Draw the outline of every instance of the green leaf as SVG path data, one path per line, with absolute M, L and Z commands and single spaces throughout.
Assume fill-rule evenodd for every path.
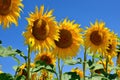
M 34 67 L 33 72 L 37 72 L 43 69 L 45 69 L 45 67 L 44 66 L 40 66 L 35 68 Z
M 112 80 L 116 78 L 117 76 L 117 74 L 109 74 L 109 80 Z
M 27 56 L 25 56 L 23 52 L 18 49 L 16 49 L 17 54 L 18 54 L 22 57 L 23 57 L 25 61 L 27 60 Z
M 22 50 L 21 52 L 18 48 L 16 51 L 18 53 L 22 53 Z
M 27 57 L 23 55 L 25 54 L 21 51 L 17 49 L 12 49 L 12 47 L 11 46 L 7 47 L 2 47 L 4 46 L 0 45 L 0 57 L 7 57 L 11 56 L 16 62 L 17 60 L 17 62 L 19 66 L 20 62 L 18 58 L 17 59 L 16 55 L 21 55 L 19 56 L 23 57 L 26 61 Z
M 100 79 L 103 80 L 108 80 L 110 79 L 104 78 Z
M 68 80 L 77 80 L 75 79 L 80 80 L 79 74 L 78 76 L 76 73 L 77 72 L 65 72 L 65 74 L 67 74 L 71 76 L 72 77 Z
M 19 66 L 13 66 L 13 69 L 16 71 L 17 70 Z
M 62 80 L 70 80 L 71 79 L 71 75 L 65 74 L 62 75 Z
M 101 54 L 94 54 L 94 58 L 100 58 L 101 56 Z
M 57 78 L 53 78 L 53 80 L 59 80 Z
M 94 63 L 93 66 L 95 66 L 94 70 L 100 69 L 104 69 L 104 68 L 102 64 L 98 64 Z
M 55 71 L 51 69 L 46 69 L 47 71 L 57 74 L 56 71 Z
M 64 63 L 68 65 L 69 65 L 81 64 L 82 63 L 82 59 L 80 58 L 76 59 L 78 60 L 70 59 L 68 59 L 64 60 Z
M 12 56 L 14 60 L 19 64 L 17 65 L 20 65 L 20 61 L 17 57 L 13 56 Z
M 39 60 L 35 62 L 36 66 L 36 67 L 43 66 L 47 68 L 52 69 L 54 68 L 54 65 L 52 64 L 47 64 L 45 61 Z
M 92 64 L 94 63 L 89 59 L 88 62 L 87 62 L 90 68 L 90 69 L 94 69 L 96 67 Z
M 46 65 L 45 61 L 39 60 L 35 62 L 36 66 L 46 66 L 47 64 Z
M 118 37 L 118 40 L 120 40 L 120 37 Z
M 6 57 L 11 56 L 16 54 L 17 53 L 13 50 L 12 49 L 10 46 L 6 48 L 5 48 L 1 46 L 0 47 L 0 56 L 2 57 Z
M 11 74 L 7 73 L 1 73 L 0 76 L 0 80 L 13 80 L 13 78 Z
M 12 47 L 10 46 L 6 48 L 0 45 L 0 56 L 2 57 L 15 56 L 17 54 L 21 54 L 17 51 L 15 50 L 17 49 L 12 49 Z
M 100 71 L 106 78 L 109 74 L 104 71 L 104 69 L 100 69 Z
M 104 77 L 100 76 L 93 76 L 91 80 L 99 80 L 106 79 Z
M 26 77 L 23 75 L 19 76 L 15 79 L 18 80 L 26 80 Z

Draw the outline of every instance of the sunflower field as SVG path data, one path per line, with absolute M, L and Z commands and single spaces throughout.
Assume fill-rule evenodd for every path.
M 24 18 L 27 23 L 22 32 L 21 35 L 23 37 L 24 43 L 20 43 L 25 45 L 26 50 L 25 52 L 18 48 L 12 48 L 10 45 L 4 46 L 5 42 L 2 40 L 0 35 L 0 58 L 4 58 L 9 57 L 13 58 L 17 65 L 13 66 L 14 71 L 14 75 L 8 72 L 4 72 L 2 69 L 2 64 L 0 67 L 0 80 L 120 80 L 120 36 L 111 29 L 107 27 L 105 22 L 103 21 L 95 20 L 94 22 L 90 22 L 90 26 L 85 26 L 85 28 L 81 27 L 81 24 L 77 23 L 74 19 L 70 20 L 68 16 L 59 21 L 55 20 L 57 16 L 54 16 L 54 14 L 55 10 L 51 9 L 46 9 L 46 7 L 43 3 L 42 5 L 35 5 L 33 11 L 30 11 L 28 7 L 29 12 L 25 13 L 28 15 Z M 19 26 L 20 25 L 19 22 L 22 15 L 25 11 L 23 10 L 27 10 L 25 5 L 22 0 L 0 0 L 0 27 L 2 27 L 3 31 L 6 32 L 13 26 L 11 25 L 18 26 L 14 29 L 17 30 L 18 27 L 23 27 L 24 26 Z M 64 66 L 71 67 L 73 67 L 68 71 L 64 71 Z M 21 21 L 21 24 L 24 24 L 24 21 Z M 15 35 L 14 30 L 12 35 Z M 8 65 L 6 64 L 7 67 L 9 67 L 9 63 Z M 8 37 L 8 41 L 9 39 L 11 37 Z M 82 55 L 82 57 L 80 56 L 78 55 Z M 8 36 L 3 36 L 6 37 Z M 22 59 L 23 61 L 20 60 Z

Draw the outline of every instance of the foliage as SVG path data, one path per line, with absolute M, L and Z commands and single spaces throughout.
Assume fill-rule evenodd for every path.
M 53 10 L 47 11 L 44 14 L 44 8 L 43 4 L 42 6 L 39 13 L 37 6 L 36 8 L 35 15 L 33 12 L 30 14 L 30 18 L 27 18 L 28 22 L 28 27 L 24 33 L 26 33 L 22 35 L 26 38 L 25 42 L 28 46 L 28 52 L 26 57 L 24 53 L 24 52 L 18 49 L 13 49 L 11 46 L 5 47 L 2 45 L 2 41 L 0 39 L 0 58 L 11 57 L 18 63 L 18 65 L 13 67 L 15 71 L 15 75 L 9 73 L 5 73 L 0 70 L 0 80 L 51 80 L 112 80 L 119 79 L 120 77 L 120 37 L 117 36 L 117 39 L 113 32 L 109 31 L 106 27 L 104 29 L 105 24 L 104 22 L 100 22 L 96 21 L 95 24 L 90 23 L 91 27 L 86 30 L 81 29 L 79 24 L 74 24 L 74 19 L 73 21 L 67 20 L 67 18 L 60 22 L 58 26 L 57 21 L 53 20 L 56 18 L 52 16 Z M 47 54 L 42 57 L 41 59 L 35 62 L 34 60 L 32 65 L 31 62 L 31 54 L 36 52 L 35 57 L 37 53 L 43 54 L 41 53 L 46 51 L 47 52 L 52 52 L 53 54 L 46 57 Z M 74 71 L 70 70 L 67 72 L 63 72 L 64 65 L 65 66 L 75 66 Z M 84 50 L 84 54 L 80 53 L 83 57 L 76 56 L 80 46 L 81 44 Z M 56 60 L 55 65 L 53 64 L 47 64 L 47 61 L 53 61 L 48 57 L 50 56 L 54 57 Z M 17 21 L 8 16 L 8 23 L 14 22 L 17 24 Z M 19 12 L 22 9 L 18 8 L 18 12 L 14 12 L 16 17 L 15 18 L 20 15 Z M 22 65 L 18 56 L 24 59 L 25 61 Z M 116 60 L 116 64 L 112 65 L 112 62 L 111 62 L 114 57 Z M 5 21 L 0 21 L 2 24 L 5 24 Z M 80 66 L 84 67 L 82 68 L 84 69 L 80 69 Z M 24 6 L 20 3 L 18 5 Z M 113 42 L 114 46 L 111 46 Z M 114 56 L 113 58 L 112 53 L 112 51 Z M 14 4 L 18 2 L 13 2 Z M 87 72 L 88 70 L 89 74 L 85 72 Z M 0 11 L 0 15 L 1 17 L 1 13 Z M 9 18 L 11 21 L 9 22 Z M 112 37 L 113 35 L 113 39 L 111 39 Z M 48 29 L 51 28 L 52 26 L 52 29 Z M 0 4 L 3 5 L 3 3 Z M 8 1 L 3 1 L 6 2 Z M 4 11 L 7 12 L 9 11 Z M 106 42 L 105 44 L 103 43 Z M 114 47 L 115 49 L 112 48 Z

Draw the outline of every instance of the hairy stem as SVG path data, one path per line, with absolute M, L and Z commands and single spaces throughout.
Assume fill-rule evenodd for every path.
M 108 56 L 106 59 L 106 73 L 108 73 Z
M 58 58 L 58 66 L 59 76 L 59 80 L 62 80 L 62 71 L 60 65 L 60 58 Z
M 94 53 L 92 56 L 92 63 L 94 63 Z M 91 69 L 91 79 L 93 76 L 93 69 Z
M 86 62 L 86 49 L 85 47 L 84 57 L 83 68 L 83 80 L 85 80 L 85 70 L 86 64 L 85 66 Z
M 27 80 L 30 80 L 30 53 L 31 55 L 30 50 L 30 46 L 28 44 L 28 56 L 27 69 Z

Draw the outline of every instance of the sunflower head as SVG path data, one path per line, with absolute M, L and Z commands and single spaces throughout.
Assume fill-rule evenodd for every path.
M 35 58 L 35 62 L 40 61 L 42 61 L 49 65 L 51 65 L 49 64 L 55 65 L 56 60 L 55 59 L 54 55 L 51 54 L 53 53 L 48 52 L 44 52 L 42 53 L 38 53 Z
M 72 72 L 76 72 L 77 76 L 78 74 L 80 78 L 83 78 L 83 74 L 82 70 L 81 70 L 77 68 L 71 70 Z
M 31 78 L 31 80 L 37 80 L 37 73 L 32 73 Z
M 117 65 L 120 66 L 120 52 L 117 52 Z
M 118 42 L 117 41 L 117 37 L 112 31 L 110 36 L 108 48 L 105 50 L 107 50 L 106 53 L 102 54 L 106 57 L 107 56 L 111 56 L 111 58 L 115 57 L 117 54 L 117 48 Z
M 27 77 L 27 65 L 25 63 L 21 65 L 18 70 L 18 74 L 19 76 L 23 75 Z M 31 68 L 34 68 L 35 66 L 34 62 L 33 64 L 32 62 L 30 65 Z
M 119 78 L 120 78 L 120 70 L 117 70 L 116 72 Z
M 85 31 L 85 46 L 86 48 L 90 48 L 90 51 L 94 53 L 96 53 L 98 51 L 100 53 L 101 53 L 105 52 L 109 44 L 110 33 L 108 28 L 105 27 L 105 23 L 104 22 L 100 22 L 96 21 L 95 24 L 93 24 L 91 23 L 90 27 L 86 29 L 88 30 Z
M 39 72 L 41 73 L 39 79 L 40 80 L 49 80 L 47 79 L 52 80 L 53 80 L 53 74 L 44 69 L 43 69 Z
M 98 61 L 97 64 L 99 64 L 103 65 L 103 68 L 99 69 L 96 69 L 95 72 L 96 73 L 100 74 L 101 73 L 101 69 L 107 70 L 106 69 L 106 60 L 102 60 L 104 61 Z M 111 71 L 110 66 L 113 66 L 114 64 L 115 63 L 111 60 L 113 59 L 109 60 L 108 61 L 108 73 L 112 72 Z
M 71 21 L 67 19 L 64 19 L 64 21 L 59 23 L 60 30 L 59 31 L 59 37 L 60 37 L 58 41 L 55 40 L 56 47 L 55 48 L 53 51 L 54 54 L 58 57 L 64 59 L 67 57 L 71 57 L 76 56 L 77 53 L 81 44 L 83 43 L 82 34 L 80 32 L 83 30 L 79 27 L 80 25 L 79 24 L 75 24 L 74 21 Z
M 58 40 L 59 36 L 58 35 L 59 29 L 57 25 L 57 21 L 56 23 L 55 18 L 52 14 L 53 12 L 53 10 L 48 11 L 50 12 L 46 11 L 44 14 L 44 6 L 41 6 L 40 11 L 38 11 L 38 7 L 36 7 L 36 9 L 34 13 L 31 13 L 29 18 L 27 18 L 28 24 L 28 28 L 27 26 L 26 32 L 23 33 L 23 35 L 25 38 L 25 44 L 31 45 L 30 44 L 30 43 L 32 44 L 31 49 L 31 51 L 41 50 L 41 51 L 45 50 L 49 50 L 52 46 L 53 49 L 55 46 L 54 40 Z
M 0 13 L 1 15 L 5 15 L 9 13 L 11 8 L 11 0 L 0 0 Z
M 18 24 L 17 19 L 18 21 L 18 17 L 20 17 L 21 6 L 22 7 L 23 7 L 23 3 L 22 5 L 21 0 L 0 0 L 0 24 L 3 24 L 4 29 L 5 28 L 9 27 L 10 24 L 13 23 L 17 26 Z
M 47 80 L 48 76 L 48 71 L 44 70 L 41 71 L 40 80 Z

